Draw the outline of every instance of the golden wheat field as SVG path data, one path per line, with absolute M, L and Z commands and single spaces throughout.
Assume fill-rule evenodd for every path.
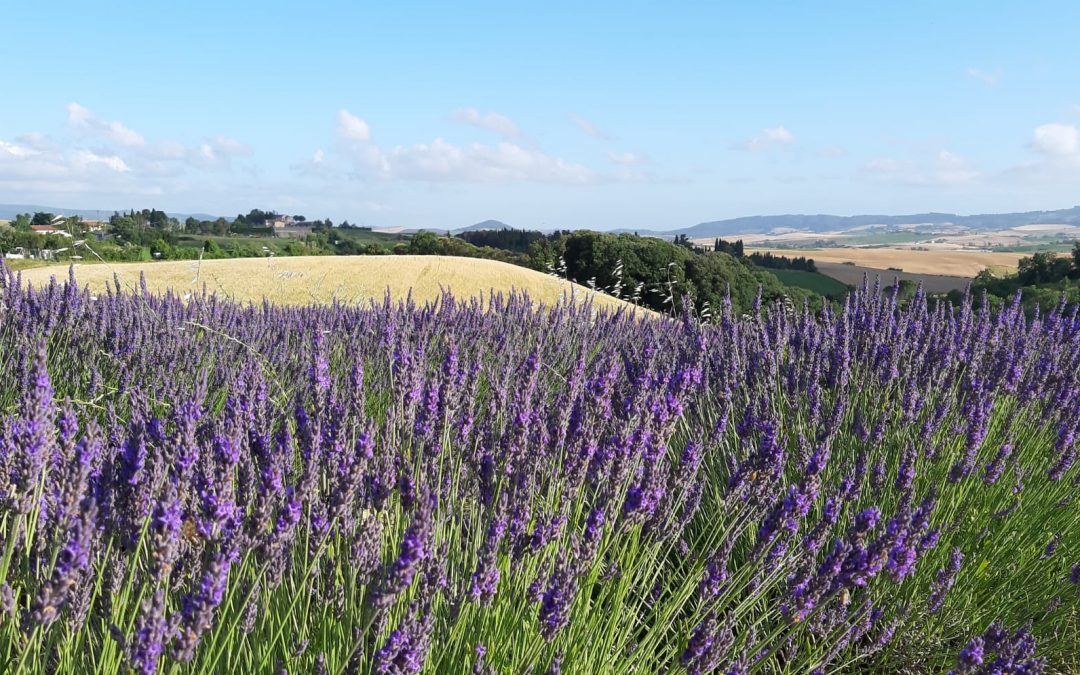
M 805 256 L 819 262 L 853 263 L 860 266 L 881 269 L 900 268 L 903 272 L 964 277 L 973 277 L 983 270 L 989 268 L 1000 271 L 1015 271 L 1021 258 L 1031 254 L 975 251 L 929 250 L 924 251 L 900 248 L 852 248 L 771 249 L 767 248 L 755 248 L 746 250 L 772 253 L 788 257 Z
M 402 300 L 410 295 L 418 303 L 436 300 L 446 288 L 459 298 L 485 297 L 494 292 L 526 291 L 532 299 L 551 304 L 570 296 L 577 301 L 591 299 L 600 307 L 632 307 L 628 303 L 593 291 L 585 287 L 532 270 L 493 260 L 442 256 L 330 256 L 286 257 L 75 265 L 76 282 L 99 293 L 118 276 L 122 287 L 137 288 L 142 273 L 149 291 L 157 293 L 170 289 L 179 294 L 208 292 L 239 301 L 261 302 L 264 298 L 277 304 L 346 303 L 382 302 L 388 289 L 393 300 Z M 52 276 L 64 282 L 69 274 L 66 264 L 22 270 L 23 279 L 34 285 L 46 284 Z

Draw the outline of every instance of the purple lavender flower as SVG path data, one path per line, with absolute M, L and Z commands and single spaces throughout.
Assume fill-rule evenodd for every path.
M 1060 542 L 1061 537 L 1060 534 L 1054 534 L 1050 541 L 1046 544 L 1042 558 L 1047 559 L 1053 556 L 1057 550 Z
M 725 657 L 733 641 L 733 637 L 730 631 L 726 626 L 722 626 L 714 613 L 710 613 L 693 630 L 687 641 L 687 645 L 680 658 L 680 662 L 689 675 L 702 675 L 713 672 Z
M 164 653 L 166 644 L 171 637 L 171 622 L 165 617 L 165 593 L 160 589 L 144 601 L 136 625 L 135 632 L 127 641 L 125 646 L 127 659 L 132 669 L 148 675 L 157 672 L 159 660 Z
M 398 557 L 385 570 L 378 592 L 374 597 L 375 607 L 385 607 L 393 603 L 395 597 L 409 586 L 421 563 L 431 554 L 433 518 L 436 497 L 428 492 L 420 501 L 420 506 L 414 513 L 413 521 L 404 533 Z
M 386 642 L 374 655 L 374 672 L 380 675 L 409 675 L 420 672 L 425 665 L 430 647 L 433 621 L 429 605 L 414 605 L 409 608 L 409 614 L 390 635 Z
M 577 589 L 578 580 L 572 565 L 564 552 L 560 557 L 554 570 L 548 578 L 547 586 L 542 595 L 539 616 L 541 633 L 546 640 L 551 641 L 567 623 L 569 619 L 569 614 Z
M 185 597 L 181 612 L 181 617 L 176 638 L 172 644 L 172 657 L 186 663 L 192 659 L 203 635 L 212 626 L 215 611 L 224 598 L 230 570 L 236 554 L 232 550 L 220 549 L 211 557 L 203 572 L 199 586 Z
M 928 603 L 929 613 L 933 614 L 938 612 L 944 603 L 945 597 L 955 583 L 956 576 L 959 571 L 964 559 L 962 551 L 958 548 L 953 548 L 950 554 L 950 559 L 947 566 L 939 570 L 932 585 Z
M 957 667 L 953 670 L 949 671 L 949 675 L 1016 673 L 1039 675 L 1047 665 L 1045 659 L 1035 657 L 1036 641 L 1028 629 L 1023 627 L 1010 634 L 1000 622 L 993 622 L 983 634 L 973 638 L 957 657 Z
M 96 503 L 92 500 L 83 505 L 82 512 L 67 528 L 66 542 L 61 550 L 49 579 L 39 590 L 31 606 L 31 617 L 36 624 L 48 625 L 57 619 L 60 611 L 69 599 L 69 594 L 75 585 L 82 582 L 82 575 L 89 565 L 91 553 L 95 542 L 97 510 Z

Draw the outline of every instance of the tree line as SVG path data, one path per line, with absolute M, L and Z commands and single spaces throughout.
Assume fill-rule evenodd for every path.
M 1064 298 L 1070 302 L 1080 302 L 1080 241 L 1076 241 L 1068 256 L 1052 252 L 1038 252 L 1019 260 L 1017 274 L 998 278 L 988 269 L 978 274 L 973 282 L 972 291 L 977 294 L 985 293 L 992 304 L 999 304 L 1010 301 L 1018 291 L 1022 293 L 1023 302 L 1028 309 L 1040 308 L 1046 311 Z M 950 295 L 954 301 L 961 301 L 961 294 L 955 292 Z
M 808 291 L 786 286 L 756 263 L 753 256 L 733 254 L 743 246 L 737 241 L 728 249 L 709 251 L 682 238 L 674 242 L 628 234 L 565 230 L 548 233 L 520 230 L 474 231 L 455 236 L 423 231 L 410 236 L 381 235 L 343 223 L 335 226 L 330 220 L 308 221 L 301 216 L 293 216 L 293 222 L 303 223 L 311 232 L 296 238 L 247 237 L 240 235 L 269 231 L 277 213 L 255 209 L 232 220 L 200 220 L 192 216 L 181 222 L 156 208 L 114 213 L 108 221 L 106 236 L 93 240 L 94 256 L 109 260 L 129 260 L 261 257 L 272 255 L 442 255 L 492 259 L 559 276 L 658 311 L 681 311 L 684 298 L 689 298 L 696 308 L 717 307 L 729 297 L 735 311 L 748 312 L 760 293 L 764 302 L 786 297 L 799 301 L 819 298 Z M 44 247 L 59 244 L 32 232 Z

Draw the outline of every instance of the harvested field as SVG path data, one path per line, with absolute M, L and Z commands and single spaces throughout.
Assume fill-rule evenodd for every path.
M 779 249 L 756 248 L 752 251 L 769 251 L 776 255 L 792 257 L 803 256 L 814 259 L 818 263 L 837 263 L 852 262 L 859 266 L 888 271 L 890 267 L 900 268 L 904 272 L 919 275 L 973 277 L 988 267 L 1015 270 L 1020 259 L 1025 254 L 996 252 L 931 250 L 925 251 L 897 248 L 839 248 Z
M 188 261 L 176 261 L 75 265 L 77 283 L 102 292 L 116 273 L 125 288 L 138 288 L 140 274 L 145 274 L 147 287 L 154 293 L 170 289 L 181 294 L 201 292 L 204 286 L 208 292 L 242 302 L 268 300 L 277 304 L 298 305 L 336 301 L 346 303 L 382 302 L 387 288 L 396 301 L 410 296 L 419 303 L 439 298 L 443 288 L 450 289 L 457 298 L 486 296 L 491 292 L 526 291 L 533 299 L 552 304 L 568 293 L 581 300 L 591 297 L 601 307 L 631 306 L 624 302 L 581 286 L 532 270 L 492 260 L 441 256 L 312 256 Z M 35 285 L 47 283 L 50 277 L 66 280 L 68 272 L 66 264 L 23 270 L 23 278 Z

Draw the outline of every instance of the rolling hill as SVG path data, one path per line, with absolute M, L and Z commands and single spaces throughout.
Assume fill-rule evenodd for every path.
M 661 234 L 684 234 L 692 237 L 711 237 L 738 234 L 753 234 L 785 229 L 819 232 L 843 231 L 871 225 L 897 226 L 902 225 L 957 226 L 979 231 L 1010 228 L 1030 224 L 1080 224 L 1080 205 L 1068 209 L 994 214 L 961 215 L 945 213 L 925 213 L 905 215 L 868 215 L 840 216 L 821 214 L 814 215 L 792 214 L 744 217 L 700 223 L 690 227 L 669 231 Z
M 236 300 L 258 302 L 264 299 L 280 304 L 301 305 L 337 301 L 349 303 L 381 302 L 387 289 L 396 301 L 410 296 L 417 302 L 436 300 L 444 288 L 451 289 L 457 298 L 482 297 L 494 292 L 525 291 L 535 300 L 551 304 L 570 294 L 577 300 L 593 299 L 597 306 L 609 308 L 632 307 L 623 301 L 539 272 L 493 260 L 439 256 L 304 256 L 290 257 L 127 263 L 76 265 L 76 281 L 100 293 L 117 274 L 123 287 L 138 288 L 140 274 L 145 274 L 147 286 L 153 292 L 200 293 L 205 285 L 207 291 Z M 66 266 L 55 265 L 24 270 L 22 274 L 25 281 L 36 285 L 48 283 L 50 276 L 65 281 L 69 270 Z
M 77 216 L 89 220 L 108 219 L 116 211 L 125 211 L 132 207 L 126 207 L 119 209 L 89 209 L 69 208 L 28 204 L 0 204 L 0 219 L 13 220 L 17 214 L 42 212 L 65 216 Z M 214 220 L 220 216 L 198 213 L 190 214 L 167 212 L 168 216 L 183 220 L 190 216 L 200 220 Z
M 469 226 L 452 230 L 453 234 L 458 234 L 466 232 L 489 230 L 493 230 L 514 229 L 510 225 L 498 220 L 489 219 Z

